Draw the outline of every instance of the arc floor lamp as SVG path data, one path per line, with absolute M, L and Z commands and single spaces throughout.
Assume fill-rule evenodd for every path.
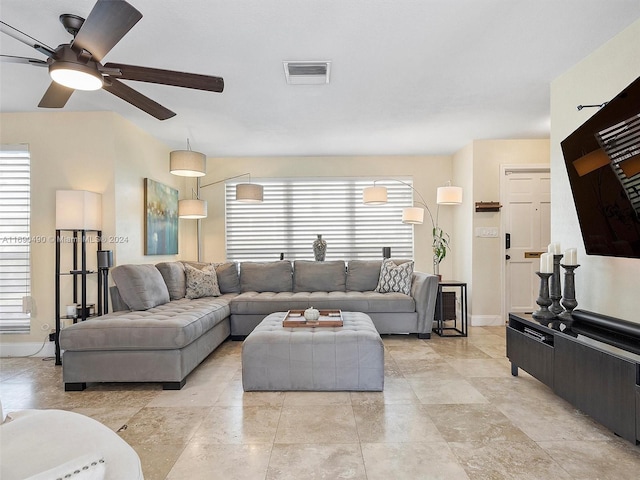
M 241 177 L 249 176 L 249 182 L 236 184 L 236 201 L 248 203 L 261 203 L 263 199 L 263 186 L 251 182 L 251 177 L 249 173 L 245 173 L 229 177 L 202 185 L 201 178 L 206 175 L 206 155 L 191 150 L 188 138 L 187 140 L 187 150 L 179 150 L 170 152 L 170 173 L 180 176 L 196 177 L 196 188 L 192 190 L 192 198 L 179 200 L 178 215 L 181 218 L 197 220 L 197 260 L 201 261 L 202 246 L 201 229 L 201 219 L 206 218 L 208 213 L 207 201 L 200 199 L 200 189 Z

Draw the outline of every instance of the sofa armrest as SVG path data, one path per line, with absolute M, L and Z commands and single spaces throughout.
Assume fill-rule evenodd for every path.
M 418 334 L 431 334 L 434 317 L 435 307 L 438 289 L 438 276 L 420 272 L 414 272 L 412 281 L 411 294 L 415 301 L 416 305 L 416 311 L 418 315 Z
M 120 294 L 117 286 L 110 286 L 109 290 L 113 312 L 122 311 L 128 311 L 132 309 L 125 303 Z

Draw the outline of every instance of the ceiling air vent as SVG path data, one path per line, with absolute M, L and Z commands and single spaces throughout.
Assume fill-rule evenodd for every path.
M 288 84 L 297 85 L 316 85 L 329 83 L 331 62 L 327 61 L 283 61 L 286 80 Z

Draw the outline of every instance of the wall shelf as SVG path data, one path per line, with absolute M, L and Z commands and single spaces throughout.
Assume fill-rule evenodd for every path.
M 492 201 L 488 202 L 484 202 L 480 201 L 475 203 L 475 212 L 499 212 L 502 206 L 499 202 L 494 202 Z

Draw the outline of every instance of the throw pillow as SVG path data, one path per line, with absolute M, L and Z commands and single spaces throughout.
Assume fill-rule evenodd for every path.
M 132 310 L 140 311 L 149 309 L 153 307 L 167 303 L 170 301 L 169 291 L 162 275 L 155 265 L 147 264 L 141 264 L 139 265 L 120 265 L 111 269 L 111 276 L 116 286 L 122 299 L 128 306 Z
M 210 297 L 221 296 L 216 273 L 213 267 L 207 267 L 201 270 L 193 267 L 191 265 L 185 264 L 186 280 L 186 293 L 185 297 L 189 299 L 194 299 L 204 297 Z
M 414 262 L 410 261 L 397 265 L 393 260 L 387 259 L 382 264 L 378 284 L 375 291 L 382 293 L 397 292 L 410 295 L 411 291 L 412 278 L 413 274 Z

